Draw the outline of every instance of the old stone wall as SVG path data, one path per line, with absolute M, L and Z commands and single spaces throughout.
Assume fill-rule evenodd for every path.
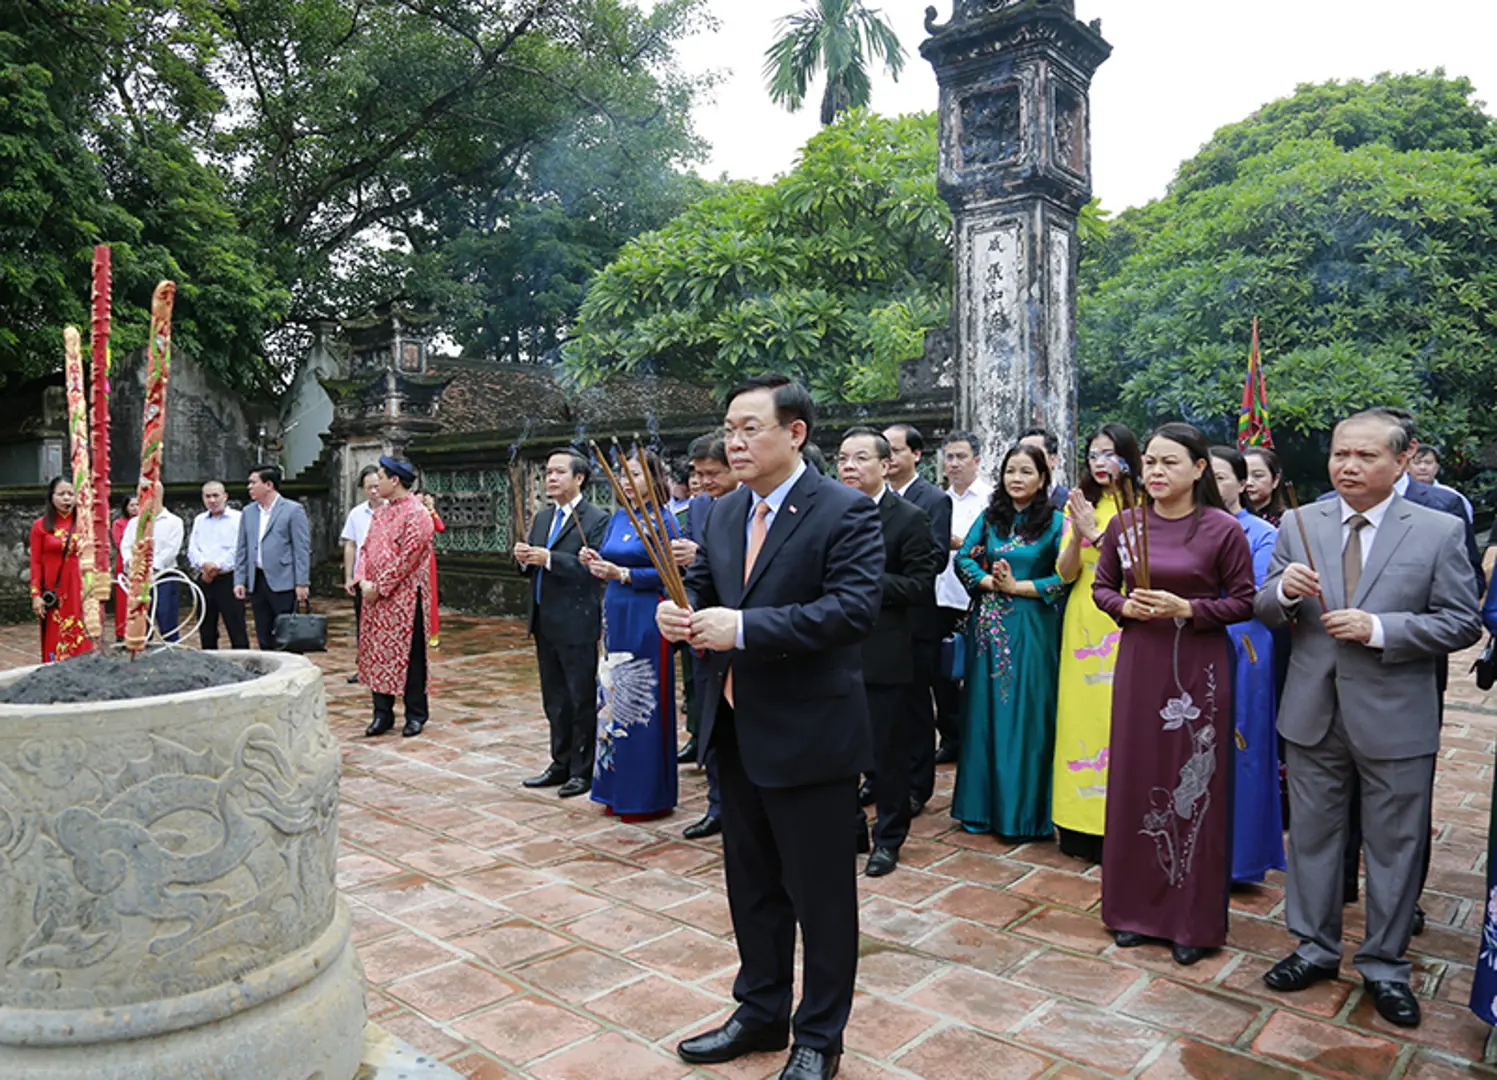
M 527 581 L 517 570 L 509 554 L 518 535 L 545 505 L 543 473 L 545 459 L 554 448 L 591 439 L 606 447 L 615 436 L 628 449 L 637 435 L 652 440 L 672 461 L 683 458 L 692 439 L 720 428 L 721 414 L 711 413 L 652 421 L 642 418 L 621 420 L 579 431 L 577 425 L 524 425 L 510 429 L 421 439 L 411 443 L 406 451 L 422 471 L 424 484 L 435 498 L 447 530 L 437 536 L 440 602 L 445 606 L 484 614 L 517 615 L 525 611 Z M 931 451 L 952 428 L 952 397 L 950 389 L 937 388 L 901 401 L 832 406 L 819 412 L 812 438 L 832 462 L 844 430 L 859 423 L 881 428 L 902 420 L 916 425 L 926 437 L 927 449 L 923 471 L 932 479 L 939 475 L 937 453 Z M 612 511 L 614 504 L 606 478 L 598 472 L 586 494 L 591 501 Z

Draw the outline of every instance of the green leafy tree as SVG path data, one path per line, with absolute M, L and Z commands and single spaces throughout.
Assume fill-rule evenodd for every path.
M 878 59 L 897 82 L 907 55 L 892 27 L 878 10 L 869 10 L 862 0 L 807 0 L 804 10 L 779 20 L 780 34 L 766 53 L 764 72 L 772 101 L 794 113 L 804 104 L 810 83 L 824 70 L 827 78 L 819 116 L 824 127 L 851 109 L 868 107 L 871 97 L 870 62 Z
M 1219 438 L 1231 437 L 1240 400 L 1252 318 L 1259 315 L 1274 433 L 1310 466 L 1334 420 L 1354 409 L 1382 403 L 1414 409 L 1426 433 L 1460 457 L 1497 436 L 1497 227 L 1497 173 L 1490 156 L 1492 128 L 1460 80 L 1385 77 L 1370 84 L 1308 88 L 1259 112 L 1268 134 L 1250 122 L 1226 128 L 1182 171 L 1169 197 L 1120 215 L 1086 251 L 1078 311 L 1083 413 L 1087 419 L 1124 418 L 1141 427 L 1181 415 Z M 1330 92 L 1346 117 L 1366 117 L 1397 88 L 1406 121 L 1343 144 L 1325 133 L 1282 139 L 1302 118 L 1337 111 L 1310 108 Z M 1415 148 L 1402 148 L 1414 116 L 1426 117 Z M 1404 93 L 1412 85 L 1428 91 L 1418 100 Z
M 796 167 L 770 187 L 740 182 L 717 189 L 663 228 L 631 241 L 589 287 L 574 340 L 563 350 L 568 368 L 582 382 L 596 382 L 609 372 L 668 372 L 725 386 L 753 373 L 769 369 L 799 372 L 823 400 L 877 400 L 895 395 L 899 361 L 920 354 L 926 330 L 945 325 L 949 317 L 951 217 L 935 186 L 936 122 L 930 114 L 889 119 L 858 111 L 809 140 Z

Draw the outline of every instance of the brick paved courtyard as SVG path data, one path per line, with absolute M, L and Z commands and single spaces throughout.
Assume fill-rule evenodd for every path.
M 518 781 L 544 768 L 546 737 L 529 645 L 515 622 L 444 616 L 442 650 L 434 664 L 433 721 L 422 738 L 363 740 L 368 695 L 349 684 L 351 607 L 333 608 L 333 652 L 317 658 L 324 669 L 332 725 L 344 748 L 341 880 L 354 914 L 373 1015 L 384 1028 L 481 1080 L 673 1080 L 685 1076 L 754 1080 L 775 1075 L 785 1055 L 757 1056 L 711 1070 L 682 1065 L 671 1051 L 678 1039 L 728 1015 L 735 960 L 717 843 L 682 841 L 679 831 L 703 812 L 706 782 L 694 768 L 682 772 L 682 805 L 672 817 L 643 826 L 619 824 L 590 802 L 524 792 Z M 1425 1024 L 1410 1033 L 1377 1018 L 1347 962 L 1341 980 L 1289 997 L 1268 992 L 1259 976 L 1291 943 L 1282 927 L 1282 881 L 1234 894 L 1230 948 L 1190 969 L 1177 968 L 1162 947 L 1117 951 L 1097 918 L 1100 878 L 1046 843 L 1011 847 L 952 828 L 949 766 L 927 813 L 917 820 L 896 874 L 862 882 L 862 963 L 842 1076 L 852 1079 L 1015 1080 L 1041 1076 L 1447 1078 L 1497 1075 L 1477 1065 L 1488 1030 L 1465 1009 L 1481 918 L 1486 830 L 1497 710 L 1462 676 L 1450 699 L 1436 797 L 1439 832 L 1425 904 L 1431 925 L 1412 947 Z M 35 630 L 28 626 L 0 630 L 0 667 L 35 661 Z M 1352 938 L 1361 926 L 1360 907 L 1347 913 Z

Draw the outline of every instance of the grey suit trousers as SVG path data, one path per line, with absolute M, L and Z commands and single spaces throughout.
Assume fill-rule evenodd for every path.
M 1360 781 L 1362 829 L 1366 868 L 1367 937 L 1355 953 L 1354 966 L 1365 979 L 1408 983 L 1412 966 L 1402 958 L 1411 938 L 1414 912 L 1421 888 L 1421 867 L 1428 842 L 1435 755 L 1387 760 L 1368 759 L 1352 747 L 1339 709 L 1321 743 L 1309 748 L 1285 740 L 1293 828 L 1289 831 L 1286 909 L 1288 930 L 1302 941 L 1296 952 L 1318 966 L 1340 967 L 1342 945 L 1343 852 L 1346 839 L 1353 770 Z

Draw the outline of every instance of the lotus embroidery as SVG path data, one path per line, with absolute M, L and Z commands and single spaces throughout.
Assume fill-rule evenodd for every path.
M 1167 731 L 1177 730 L 1189 722 L 1193 722 L 1201 716 L 1200 710 L 1194 706 L 1191 694 L 1182 691 L 1181 697 L 1169 699 L 1160 713 L 1165 722 L 1162 730 Z

